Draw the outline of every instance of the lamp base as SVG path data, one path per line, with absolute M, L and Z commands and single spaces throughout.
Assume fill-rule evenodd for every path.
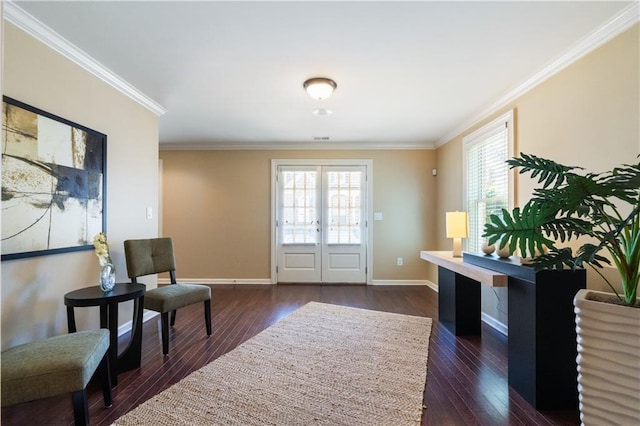
M 462 257 L 462 239 L 460 238 L 453 238 L 453 257 Z

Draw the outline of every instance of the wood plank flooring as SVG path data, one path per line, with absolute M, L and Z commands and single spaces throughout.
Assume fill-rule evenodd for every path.
M 437 294 L 427 287 L 415 286 L 284 285 L 272 286 L 212 286 L 213 294 L 212 312 L 213 336 L 206 337 L 201 303 L 179 310 L 175 327 L 170 332 L 170 351 L 168 357 L 162 357 L 158 317 L 144 324 L 142 367 L 119 375 L 119 385 L 113 390 L 114 402 L 112 408 L 104 408 L 99 385 L 91 383 L 89 387 L 89 402 L 92 425 L 109 425 L 116 419 L 159 392 L 232 349 L 309 301 L 315 301 L 391 312 L 430 317 L 434 319 L 429 354 L 423 425 L 579 425 L 578 412 L 538 412 L 507 385 L 507 338 L 483 323 L 482 337 L 456 338 L 437 322 Z M 2 408 L 2 425 L 73 425 L 71 398 L 68 394 L 41 400 Z M 125 345 L 127 336 L 122 336 L 121 345 Z

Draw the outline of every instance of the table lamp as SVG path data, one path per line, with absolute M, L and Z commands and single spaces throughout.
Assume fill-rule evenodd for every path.
M 446 212 L 446 234 L 447 238 L 453 238 L 453 257 L 462 257 L 462 238 L 468 238 L 468 227 L 467 212 L 457 212 Z

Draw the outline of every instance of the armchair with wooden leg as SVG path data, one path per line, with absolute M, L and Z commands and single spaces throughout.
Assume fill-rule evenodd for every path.
M 161 313 L 161 327 L 163 354 L 167 355 L 169 351 L 169 325 L 174 326 L 176 317 L 176 309 L 200 302 L 204 305 L 205 324 L 208 337 L 212 334 L 211 327 L 211 290 L 209 286 L 190 284 L 178 284 L 176 280 L 176 265 L 171 237 L 147 239 L 125 240 L 124 245 L 128 276 L 135 283 L 138 277 L 154 274 L 169 272 L 171 284 L 146 291 L 143 308 Z M 169 314 L 171 312 L 171 320 L 169 324 Z

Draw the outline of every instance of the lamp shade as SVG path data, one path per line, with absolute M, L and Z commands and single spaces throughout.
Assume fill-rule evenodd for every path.
M 457 211 L 455 212 L 446 212 L 446 234 L 447 238 L 464 238 L 468 237 L 468 221 L 466 212 L 461 212 Z
M 303 85 L 304 88 L 308 93 L 311 97 L 317 100 L 322 100 L 328 98 L 337 87 L 337 84 L 333 80 L 326 78 L 322 78 L 312 78 L 305 81 Z

